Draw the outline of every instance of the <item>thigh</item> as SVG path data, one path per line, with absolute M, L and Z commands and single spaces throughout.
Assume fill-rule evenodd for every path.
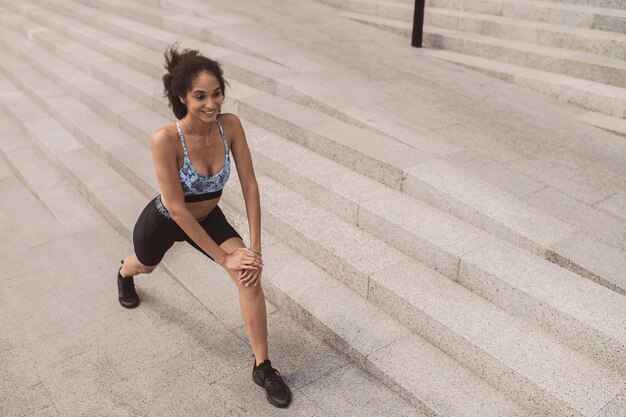
M 180 235 L 179 228 L 173 220 L 164 216 L 158 209 L 154 199 L 147 204 L 137 221 L 133 230 L 133 242 L 135 254 L 140 263 L 146 266 L 155 266 L 160 262 L 165 254 L 177 240 L 183 240 Z
M 199 222 L 199 223 L 215 243 L 228 253 L 230 253 L 238 247 L 245 247 L 242 239 L 238 232 L 232 227 L 225 217 L 219 206 L 216 206 L 206 218 Z M 208 257 L 214 259 L 203 250 L 194 242 L 189 238 L 185 239 L 195 248 L 200 251 Z M 231 251 L 227 250 L 225 248 L 233 248 Z M 241 245 L 239 246 L 232 246 L 234 245 Z

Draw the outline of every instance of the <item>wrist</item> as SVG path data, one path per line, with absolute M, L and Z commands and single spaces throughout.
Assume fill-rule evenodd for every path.
M 226 259 L 228 255 L 227 253 L 222 251 L 222 252 L 216 259 L 215 257 L 215 262 L 219 265 L 223 267 L 224 267 L 225 263 L 226 263 Z

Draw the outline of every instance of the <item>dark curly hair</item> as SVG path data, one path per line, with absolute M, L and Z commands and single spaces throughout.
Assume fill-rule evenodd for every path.
M 181 52 L 178 51 L 178 44 L 173 44 L 167 48 L 164 54 L 165 60 L 164 68 L 168 71 L 162 78 L 164 87 L 164 96 L 168 98 L 169 105 L 178 119 L 182 119 L 187 113 L 187 106 L 181 102 L 180 97 L 185 96 L 187 92 L 191 90 L 193 82 L 201 71 L 207 71 L 214 75 L 217 79 L 223 95 L 225 95 L 225 86 L 226 82 L 223 77 L 223 72 L 219 63 L 202 55 L 198 50 L 192 49 L 185 49 Z

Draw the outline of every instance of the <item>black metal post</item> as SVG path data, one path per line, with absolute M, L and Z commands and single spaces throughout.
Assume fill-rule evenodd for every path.
M 424 18 L 424 14 L 425 0 L 415 0 L 415 4 L 412 35 L 412 40 L 411 45 L 414 47 L 422 47 L 423 24 Z

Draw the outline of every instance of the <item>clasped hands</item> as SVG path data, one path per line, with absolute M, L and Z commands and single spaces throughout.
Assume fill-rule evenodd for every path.
M 260 279 L 262 270 L 265 264 L 261 256 L 255 251 L 248 248 L 238 248 L 226 257 L 224 267 L 229 270 L 234 270 L 238 271 L 240 285 L 247 287 L 252 286 L 257 286 Z

